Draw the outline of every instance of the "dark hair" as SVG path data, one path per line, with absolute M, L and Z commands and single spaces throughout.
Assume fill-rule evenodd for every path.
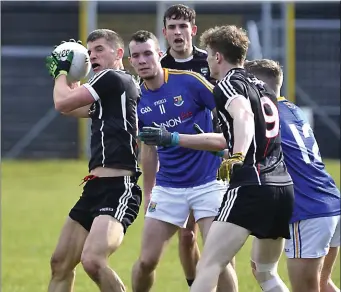
M 195 23 L 196 14 L 195 10 L 189 7 L 182 4 L 178 4 L 170 6 L 166 11 L 165 11 L 163 19 L 164 27 L 166 27 L 166 20 L 169 19 L 175 19 L 177 20 L 182 18 L 187 21 L 189 21 L 193 26 Z
M 245 61 L 244 66 L 245 70 L 250 73 L 254 75 L 265 82 L 266 82 L 275 92 L 277 88 L 282 86 L 283 78 L 283 71 L 279 63 L 276 61 L 268 59 L 257 59 L 255 60 L 249 61 Z
M 159 42 L 156 36 L 151 32 L 144 30 L 139 30 L 132 35 L 130 39 L 130 42 L 134 41 L 140 43 L 144 43 L 148 41 L 150 39 L 154 41 L 156 49 L 160 51 L 160 47 Z
M 203 48 L 209 47 L 214 53 L 219 52 L 224 56 L 225 60 L 234 65 L 242 65 L 245 61 L 249 43 L 249 40 L 246 31 L 241 28 L 238 28 L 234 25 L 228 25 L 224 26 L 216 27 L 206 30 L 201 36 L 200 39 L 201 46 L 205 47 Z
M 87 42 L 92 42 L 97 40 L 101 38 L 103 38 L 115 48 L 123 48 L 124 50 L 124 42 L 122 38 L 119 34 L 114 31 L 107 29 L 97 29 L 93 31 L 92 31 L 87 38 Z

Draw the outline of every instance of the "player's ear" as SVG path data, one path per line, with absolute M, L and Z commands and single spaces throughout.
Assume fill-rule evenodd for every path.
M 158 52 L 159 57 L 161 58 L 164 54 L 161 50 Z
M 221 53 L 217 52 L 216 51 L 215 55 L 217 63 L 220 64 L 223 60 L 224 59 Z
M 162 31 L 165 38 L 166 38 L 166 29 L 167 28 L 163 27 Z
M 192 36 L 195 36 L 197 33 L 197 26 L 196 25 L 192 25 Z
M 118 48 L 116 52 L 116 55 L 117 59 L 122 59 L 124 56 L 124 49 L 122 48 Z

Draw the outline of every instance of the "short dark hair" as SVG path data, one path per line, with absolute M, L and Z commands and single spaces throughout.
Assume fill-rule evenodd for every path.
M 166 27 L 166 20 L 169 19 L 175 19 L 177 20 L 182 18 L 187 21 L 191 23 L 193 25 L 195 24 L 196 14 L 195 10 L 185 5 L 181 4 L 177 4 L 171 6 L 165 11 L 163 19 L 164 27 Z
M 280 64 L 276 61 L 268 59 L 255 59 L 257 60 L 245 61 L 244 66 L 245 70 L 250 73 L 254 75 L 265 82 L 274 90 L 281 87 L 282 86 L 283 78 L 283 71 Z
M 92 31 L 87 38 L 87 43 L 95 41 L 101 38 L 103 38 L 115 48 L 123 48 L 124 50 L 124 43 L 123 39 L 119 34 L 112 30 L 108 29 L 97 29 L 93 31 Z
M 130 42 L 133 41 L 140 43 L 144 43 L 148 41 L 150 39 L 154 41 L 157 50 L 160 50 L 160 47 L 159 42 L 157 38 L 152 32 L 144 30 L 139 30 L 132 35 L 130 39 Z
M 245 30 L 241 28 L 238 28 L 234 25 L 225 25 L 208 29 L 201 35 L 200 40 L 201 46 L 205 48 L 209 46 L 214 53 L 219 52 L 224 56 L 225 60 L 234 65 L 242 65 L 246 58 L 249 43 L 249 39 Z

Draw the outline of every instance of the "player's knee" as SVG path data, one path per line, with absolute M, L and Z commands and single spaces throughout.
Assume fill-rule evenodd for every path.
M 99 278 L 99 274 L 101 267 L 102 269 L 104 265 L 105 267 L 105 260 L 104 260 L 97 256 L 90 253 L 83 253 L 81 257 L 81 263 L 85 272 L 95 281 L 97 281 Z
M 153 257 L 149 257 L 141 256 L 139 260 L 139 264 L 140 270 L 144 271 L 145 273 L 149 273 L 153 272 L 156 268 L 158 264 L 158 260 L 157 259 Z
M 58 254 L 53 254 L 50 260 L 50 264 L 52 276 L 55 279 L 64 279 L 72 275 L 73 274 L 75 274 L 75 270 L 74 268 L 69 266 L 65 260 L 65 258 L 57 255 Z
M 278 287 L 282 288 L 282 291 L 286 291 L 289 292 L 289 290 L 279 276 L 277 272 L 277 267 L 278 263 L 266 264 L 262 264 L 256 263 L 252 260 L 251 263 L 252 272 L 255 278 L 261 287 L 263 291 L 267 292 L 274 291 Z
M 194 247 L 196 242 L 196 237 L 195 232 L 189 229 L 185 228 L 184 229 L 180 229 L 179 236 L 179 243 L 182 247 L 190 249 Z

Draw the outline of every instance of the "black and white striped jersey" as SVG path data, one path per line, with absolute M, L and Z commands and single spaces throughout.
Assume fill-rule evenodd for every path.
M 283 185 L 292 184 L 291 177 L 287 172 L 283 157 L 281 146 L 281 140 L 277 98 L 274 92 L 263 82 L 241 68 L 236 68 L 229 71 L 223 79 L 215 86 L 214 93 L 220 126 L 228 144 L 229 153 L 233 153 L 234 135 L 234 130 L 239 130 L 233 128 L 233 120 L 227 109 L 232 100 L 238 96 L 242 96 L 249 100 L 254 116 L 255 130 L 255 134 L 245 158 L 243 166 L 235 171 L 232 176 L 230 182 L 231 187 L 245 185 Z
M 91 129 L 91 157 L 89 163 L 89 171 L 99 166 L 113 168 L 130 170 L 140 174 L 137 162 L 137 115 L 136 111 L 137 103 L 140 94 L 140 90 L 138 85 L 131 75 L 124 71 L 119 70 L 107 69 L 98 73 L 84 85 L 94 97 L 95 101 L 90 107 L 89 114 L 92 120 Z
M 167 68 L 171 69 L 192 71 L 196 72 L 200 74 L 210 81 L 210 74 L 209 67 L 207 61 L 207 52 L 194 46 L 193 47 L 193 54 L 189 58 L 185 59 L 175 59 L 170 53 L 170 48 L 167 49 L 166 53 L 162 56 L 160 61 L 163 68 Z

